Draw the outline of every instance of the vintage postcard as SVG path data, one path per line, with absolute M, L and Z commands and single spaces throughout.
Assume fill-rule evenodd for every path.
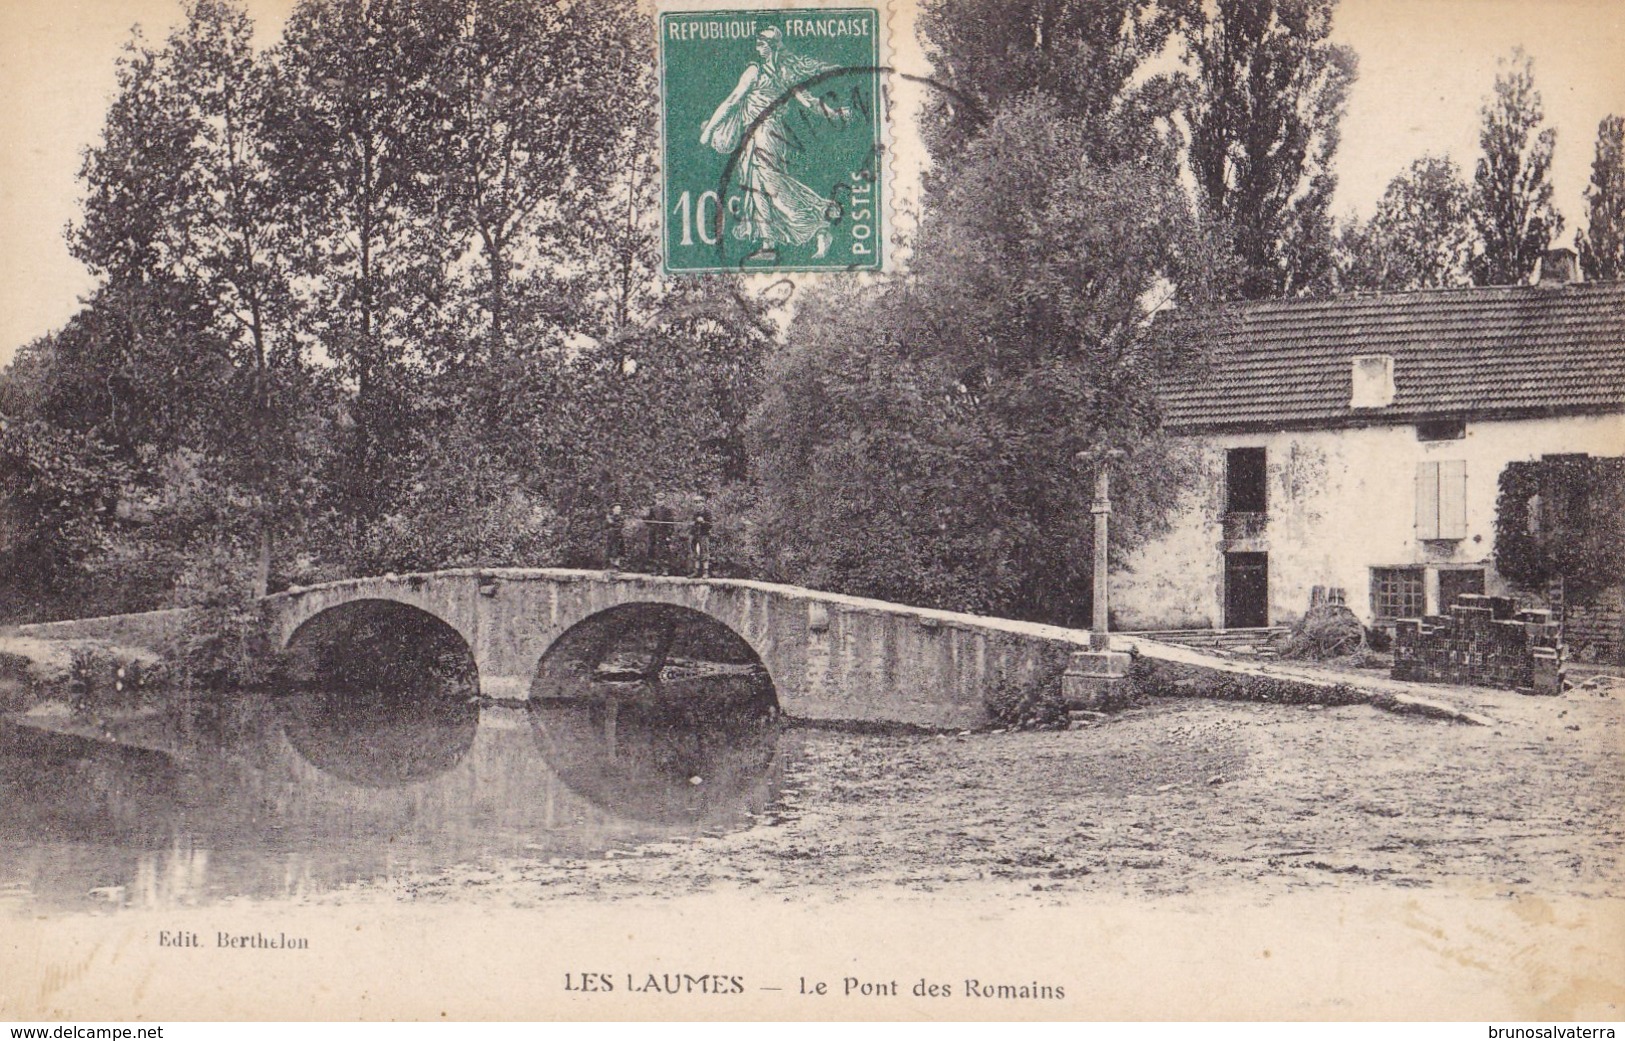
M 1625 1019 L 1625 3 L 1488 0 L 1044 0 L 579 0 L 9 0 L 0 13 L 0 879 L 0 1020 L 22 1024 L 301 1020 L 1412 1020 L 1556 1026 Z

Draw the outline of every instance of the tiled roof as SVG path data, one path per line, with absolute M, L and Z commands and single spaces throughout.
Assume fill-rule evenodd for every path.
M 1166 425 L 1175 431 L 1403 422 L 1426 418 L 1625 410 L 1625 280 L 1557 286 L 1491 287 L 1234 304 L 1203 324 L 1212 360 L 1204 369 L 1167 382 L 1162 390 Z M 1351 360 L 1355 355 L 1392 355 L 1396 394 L 1391 405 L 1378 409 L 1350 409 Z

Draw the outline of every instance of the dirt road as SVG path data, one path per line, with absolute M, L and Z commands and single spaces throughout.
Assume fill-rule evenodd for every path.
M 952 736 L 875 736 L 806 729 L 787 767 L 783 796 L 773 812 L 746 830 L 687 843 L 643 846 L 603 860 L 492 863 L 401 883 L 404 896 L 426 901 L 480 895 L 521 906 L 567 897 L 622 898 L 733 890 L 786 898 L 838 900 L 864 893 L 911 891 L 1050 902 L 1083 892 L 1166 895 L 1241 889 L 1261 897 L 1314 887 L 1441 887 L 1484 895 L 1620 896 L 1625 890 L 1621 849 L 1625 833 L 1625 698 L 1617 691 L 1574 691 L 1559 700 L 1504 696 L 1478 706 L 1495 724 L 1479 727 L 1388 714 L 1362 705 L 1330 709 L 1163 699 L 1083 731 Z

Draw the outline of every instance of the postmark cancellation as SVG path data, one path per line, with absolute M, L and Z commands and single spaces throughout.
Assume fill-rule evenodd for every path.
M 777 7 L 663 6 L 657 14 L 662 126 L 663 256 L 667 272 L 881 271 L 888 263 L 887 197 L 890 190 L 883 85 L 888 53 L 886 7 L 862 2 L 837 5 L 796 4 Z

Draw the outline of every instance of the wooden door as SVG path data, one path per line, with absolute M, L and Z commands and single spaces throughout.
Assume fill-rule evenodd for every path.
M 1252 628 L 1268 626 L 1268 555 L 1262 552 L 1234 552 L 1225 554 L 1225 583 L 1224 628 Z

